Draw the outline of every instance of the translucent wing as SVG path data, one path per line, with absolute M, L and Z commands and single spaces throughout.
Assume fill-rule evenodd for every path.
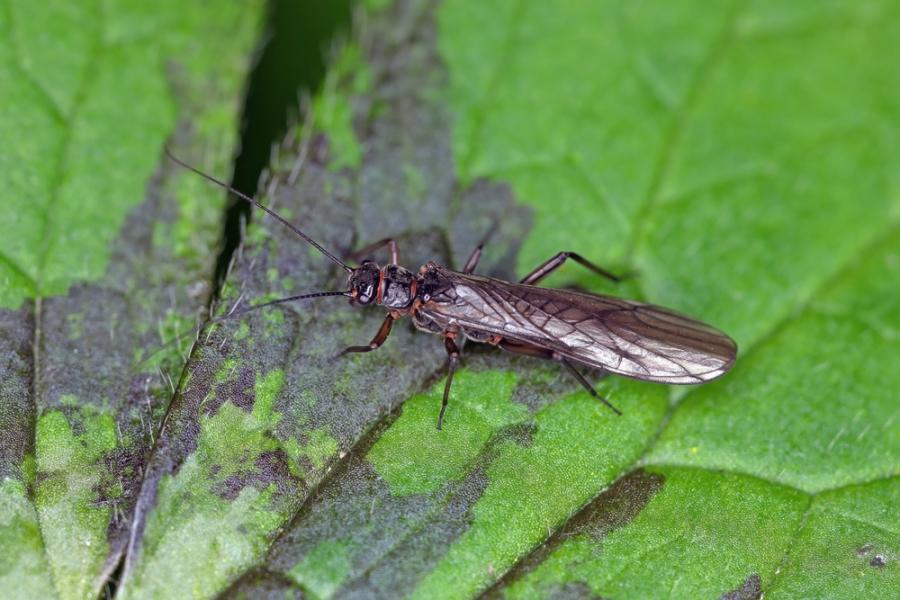
M 716 378 L 730 369 L 736 357 L 736 345 L 727 335 L 710 326 L 665 308 L 604 296 L 517 284 L 480 276 L 466 275 L 441 269 L 447 285 L 419 310 L 442 326 L 457 326 L 467 330 L 494 334 L 554 351 L 572 360 L 636 379 L 678 384 L 700 383 Z

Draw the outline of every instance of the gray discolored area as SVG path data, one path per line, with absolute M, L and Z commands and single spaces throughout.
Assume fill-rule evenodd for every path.
M 23 473 L 23 465 L 26 455 L 34 455 L 33 429 L 35 413 L 31 391 L 31 384 L 33 377 L 33 313 L 29 305 L 14 311 L 0 309 L 0 407 L 0 481 L 8 478 L 23 481 L 28 480 L 28 473 Z
M 357 222 L 361 242 L 372 241 L 401 232 L 438 226 L 446 232 L 452 267 L 460 268 L 477 243 L 486 241 L 485 255 L 492 258 L 488 270 L 480 268 L 480 273 L 514 278 L 515 257 L 531 223 L 530 210 L 516 202 L 508 185 L 480 180 L 464 186 L 456 178 L 451 145 L 451 118 L 446 108 L 432 97 L 446 86 L 446 74 L 436 46 L 435 12 L 439 3 L 420 0 L 400 0 L 360 27 L 358 36 L 372 80 L 370 94 L 352 96 L 355 109 L 354 128 L 364 150 L 364 159 L 356 176 L 360 205 Z M 412 270 L 422 264 L 401 254 L 401 261 Z
M 410 593 L 420 578 L 432 570 L 453 542 L 467 530 L 471 520 L 470 510 L 482 495 L 488 483 L 484 467 L 480 466 L 469 472 L 462 481 L 449 487 L 448 493 L 444 493 L 425 521 L 418 523 L 418 527 L 408 527 L 406 534 L 399 539 L 397 544 L 364 571 L 361 576 L 343 587 L 340 594 L 344 598 L 391 598 Z
M 754 573 L 747 578 L 739 587 L 721 596 L 719 600 L 757 600 L 763 597 L 763 592 L 761 586 L 761 580 L 759 575 Z
M 322 540 L 340 539 L 351 530 L 363 551 L 353 557 L 353 573 L 370 570 L 371 587 L 400 577 L 408 586 L 414 581 L 407 572 L 392 573 L 381 560 L 395 551 L 407 556 L 420 552 L 407 541 L 413 523 L 428 524 L 433 552 L 438 552 L 468 526 L 468 512 L 487 484 L 483 474 L 474 473 L 436 498 L 408 498 L 395 502 L 356 447 L 391 420 L 401 402 L 443 376 L 447 356 L 439 337 L 415 331 L 407 319 L 397 322 L 384 346 L 375 352 L 335 357 L 344 347 L 368 343 L 386 316 L 382 308 L 350 308 L 343 297 L 330 297 L 280 305 L 222 322 L 204 332 L 191 356 L 147 471 L 125 570 L 124 585 L 153 588 L 166 583 L 153 574 L 167 565 L 199 580 L 208 571 L 222 572 L 207 594 L 248 583 L 240 577 L 265 561 L 264 549 L 275 541 L 274 557 L 286 547 L 278 567 L 287 571 Z M 368 95 L 351 96 L 356 134 L 364 151 L 359 169 L 337 168 L 330 138 L 321 130 L 290 138 L 276 156 L 261 200 L 340 257 L 387 236 L 397 238 L 402 264 L 414 271 L 428 259 L 459 267 L 478 242 L 490 235 L 480 271 L 508 276 L 531 218 L 504 187 L 482 181 L 464 193 L 457 190 L 445 117 L 427 96 L 439 82 L 440 65 L 433 45 L 432 3 L 402 2 L 368 22 L 360 44 L 376 84 Z M 257 211 L 231 267 L 217 312 L 220 316 L 270 299 L 308 292 L 347 289 L 346 273 L 279 223 Z M 256 509 L 235 508 L 224 531 L 190 551 L 175 542 L 182 534 L 177 518 L 264 494 Z M 223 568 L 216 549 L 220 544 L 245 543 L 254 549 Z M 210 433 L 226 426 L 234 442 L 222 447 Z M 279 538 L 279 532 L 295 517 L 312 529 L 296 534 L 294 524 Z M 522 392 L 522 398 L 533 402 L 545 382 Z M 528 429 L 509 432 L 512 438 L 528 443 Z M 169 489 L 191 489 L 189 495 L 175 498 Z M 279 383 L 261 396 L 263 381 Z M 380 519 L 367 523 L 366 516 L 378 509 Z M 386 250 L 371 257 L 385 263 Z M 265 514 L 265 527 L 255 525 L 260 514 Z M 421 560 L 435 562 L 440 556 L 422 556 Z
M 242 509 L 217 536 L 243 537 L 257 552 L 278 539 L 280 529 L 295 516 L 325 510 L 331 518 L 307 518 L 313 529 L 293 538 L 290 529 L 275 546 L 299 545 L 278 566 L 287 570 L 320 540 L 335 539 L 337 519 L 358 522 L 353 531 L 366 531 L 366 516 L 383 500 L 382 517 L 353 562 L 361 569 L 405 539 L 412 523 L 427 523 L 429 513 L 440 508 L 447 516 L 431 528 L 434 548 L 445 548 L 467 525 L 467 512 L 486 485 L 483 475 L 471 474 L 467 483 L 442 492 L 444 501 L 417 497 L 397 503 L 354 449 L 408 397 L 430 385 L 445 372 L 446 354 L 439 337 L 421 334 L 406 320 L 397 321 L 388 340 L 378 351 L 335 358 L 344 347 L 368 343 L 385 317 L 382 308 L 351 308 L 338 296 L 280 305 L 217 324 L 193 351 L 146 476 L 125 571 L 125 581 L 147 581 L 143 565 L 165 563 L 195 574 L 187 565 L 214 557 L 216 545 L 235 542 L 198 540 L 199 548 L 191 551 L 173 542 L 180 534 L 177 526 L 152 525 L 155 512 L 161 515 L 222 501 L 234 504 L 249 494 L 267 494 L 265 529 L 251 526 L 258 512 Z M 275 157 L 262 200 L 339 257 L 387 236 L 398 239 L 402 264 L 414 271 L 428 259 L 459 267 L 477 243 L 490 234 L 482 268 L 494 273 L 511 267 L 529 217 L 505 187 L 484 182 L 457 196 L 446 118 L 427 95 L 437 68 L 432 34 L 420 28 L 433 9 L 424 3 L 401 3 L 369 24 L 370 32 L 379 28 L 378 20 L 409 23 L 411 40 L 373 40 L 363 43 L 376 83 L 373 93 L 355 104 L 357 131 L 364 152 L 360 170 L 336 169 L 330 139 L 320 131 L 285 143 Z M 308 292 L 347 289 L 346 273 L 282 225 L 257 212 L 232 266 L 217 314 L 222 315 L 270 299 Z M 205 431 L 220 421 L 232 422 L 235 406 L 253 422 L 265 411 L 269 424 L 238 434 L 234 442 L 245 448 L 210 451 Z M 334 468 L 345 474 L 350 488 L 335 487 L 325 494 L 341 500 L 330 507 L 324 500 L 300 509 Z M 384 165 L 405 163 L 412 149 L 429 184 L 428 190 L 415 188 L 416 178 Z M 221 583 L 250 585 L 240 576 L 265 560 L 259 553 L 232 566 Z M 175 500 L 166 491 L 173 480 L 196 491 L 194 497 Z M 274 397 L 260 402 L 259 382 L 269 377 L 279 381 Z M 410 577 L 383 566 L 371 576 L 386 579 Z M 531 402 L 547 384 L 543 380 L 520 396 Z M 385 263 L 388 252 L 381 251 L 371 258 Z M 528 431 L 517 431 L 518 439 L 527 440 Z M 448 183 L 430 182 L 440 174 Z M 407 203 L 412 194 L 419 194 L 418 202 Z M 375 103 L 380 109 L 365 116 Z
M 128 518 L 140 489 L 141 478 L 124 476 L 131 473 L 142 473 L 190 346 L 188 341 L 166 345 L 166 341 L 205 317 L 210 288 L 208 282 L 215 254 L 179 256 L 153 235 L 157 231 L 178 227 L 179 211 L 172 191 L 167 191 L 163 182 L 184 176 L 174 165 L 162 163 L 157 174 L 148 186 L 147 199 L 128 215 L 118 242 L 113 244 L 111 259 L 104 282 L 74 284 L 67 295 L 42 300 L 40 333 L 36 347 L 38 369 L 34 387 L 41 414 L 53 410 L 64 412 L 76 436 L 85 432 L 85 406 L 94 406 L 94 413 L 115 415 L 117 441 L 116 448 L 106 458 L 113 480 L 100 485 L 98 503 L 114 505 L 108 538 L 117 556 L 127 540 Z M 196 235 L 213 248 L 218 235 L 215 206 L 210 209 L 206 223 L 197 222 Z
M 306 600 L 311 597 L 306 595 L 289 580 L 279 575 L 267 572 L 259 572 L 253 571 L 245 575 L 223 594 L 218 597 L 223 600 Z
M 214 249 L 218 234 L 219 207 L 213 201 L 193 217 L 195 247 L 177 253 L 166 240 L 184 223 L 174 187 L 184 174 L 163 163 L 146 188 L 146 198 L 128 213 L 117 237 L 110 245 L 110 260 L 100 281 L 73 284 L 66 295 L 31 301 L 17 311 L 0 311 L 0 474 L 22 482 L 29 501 L 35 503 L 35 544 L 47 557 L 49 568 L 61 579 L 72 576 L 65 565 L 76 556 L 95 571 L 82 575 L 97 591 L 121 560 L 145 465 L 186 357 L 187 344 L 164 345 L 165 340 L 202 319 L 210 290 L 208 283 L 215 257 Z M 185 134 L 172 145 L 188 155 L 196 140 Z M 91 485 L 83 488 L 74 476 L 78 470 Z M 61 503 L 55 491 L 61 486 L 69 491 Z M 54 449 L 70 444 L 69 454 L 54 454 Z M 82 522 L 91 522 L 92 529 L 83 528 Z M 63 505 L 68 515 L 60 518 Z
M 424 228 L 437 224 L 446 226 L 451 216 L 457 186 L 450 142 L 450 114 L 427 96 L 430 91 L 438 91 L 447 81 L 437 52 L 434 16 L 438 3 L 418 0 L 400 0 L 381 13 L 377 13 L 359 30 L 360 44 L 371 72 L 372 93 L 356 98 L 356 112 L 354 120 L 357 136 L 365 147 L 364 159 L 358 173 L 360 206 L 358 223 L 361 238 L 375 240 L 393 232 Z
M 664 476 L 638 469 L 618 479 L 606 490 L 577 514 L 559 533 L 561 538 L 582 534 L 588 534 L 599 542 L 611 532 L 624 526 L 631 522 L 649 502 L 665 483 Z
M 530 230 L 532 223 L 531 210 L 517 202 L 508 184 L 479 179 L 460 192 L 460 197 L 450 221 L 451 232 L 450 243 L 454 267 L 459 268 L 478 244 L 484 242 L 484 253 L 476 273 L 512 281 L 516 280 L 516 259 L 526 232 Z
M 545 598 L 548 600 L 604 600 L 604 597 L 594 594 L 586 583 L 579 582 L 572 582 L 564 584 L 551 586 L 547 591 Z
M 284 443 L 293 438 L 299 446 L 307 441 L 310 408 L 331 393 L 319 381 L 302 373 L 317 373 L 314 367 L 330 361 L 340 342 L 327 332 L 346 325 L 346 318 L 354 318 L 349 310 L 334 313 L 336 299 L 325 299 L 320 303 L 305 303 L 300 306 L 283 305 L 220 323 L 201 335 L 201 342 L 194 350 L 166 420 L 154 459 L 147 471 L 126 570 L 126 576 L 140 559 L 147 514 L 155 507 L 159 484 L 164 477 L 175 475 L 186 460 L 199 449 L 204 421 L 215 418 L 229 404 L 252 416 L 260 395 L 254 385 L 275 373 L 280 383 L 274 391 L 277 401 L 273 409 L 286 417 L 270 424 L 272 430 L 264 435 L 260 446 L 238 456 L 237 472 L 220 479 L 216 455 L 210 455 L 208 490 L 224 499 L 234 500 L 246 486 L 262 490 L 275 485 L 271 508 L 281 514 L 291 514 L 311 487 L 309 474 L 317 471 L 310 462 L 302 465 L 306 473 L 288 467 Z M 223 315 L 235 308 L 245 308 L 264 298 L 289 295 L 288 285 L 309 285 L 311 289 L 332 289 L 338 284 L 336 274 L 321 256 L 310 254 L 304 242 L 293 237 L 283 228 L 263 229 L 271 223 L 262 222 L 259 236 L 239 250 L 218 314 Z M 302 197 L 307 203 L 292 217 L 299 222 L 311 221 L 306 229 L 330 248 L 344 249 L 351 245 L 352 231 L 344 226 L 352 216 L 352 207 L 340 177 L 325 170 L 323 166 L 309 163 L 294 189 L 270 187 L 271 205 L 289 215 Z M 358 396 L 337 398 L 353 404 Z M 336 376 L 348 365 L 337 363 Z
M 389 415 L 344 459 L 343 464 L 329 475 L 270 550 L 267 567 L 295 580 L 299 586 L 309 585 L 316 568 L 310 562 L 322 548 L 336 542 L 346 549 L 349 567 L 340 582 L 336 597 L 359 598 L 391 598 L 404 591 L 411 591 L 423 575 L 431 571 L 455 540 L 467 531 L 473 517 L 471 510 L 481 497 L 488 482 L 486 474 L 501 444 L 511 442 L 524 447 L 530 445 L 535 425 L 526 421 L 499 429 L 473 462 L 477 467 L 470 469 L 460 480 L 450 482 L 432 493 L 405 495 L 394 494 L 366 457 L 372 445 L 395 419 Z M 464 354 L 463 363 L 471 371 L 511 369 L 524 373 L 513 392 L 512 398 L 535 410 L 572 391 L 576 384 L 554 364 L 503 353 L 497 349 L 470 344 L 466 349 L 479 348 L 475 353 Z M 435 429 L 431 435 L 441 435 Z

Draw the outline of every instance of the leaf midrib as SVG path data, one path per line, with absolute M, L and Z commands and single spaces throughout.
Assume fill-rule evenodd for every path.
M 626 242 L 624 254 L 624 264 L 632 264 L 650 215 L 661 198 L 665 183 L 668 177 L 686 125 L 697 107 L 702 94 L 712 75 L 736 39 L 736 23 L 743 8 L 747 4 L 747 0 L 733 0 L 724 19 L 724 25 L 713 41 L 697 68 L 663 138 L 660 151 L 654 166 L 646 195 L 636 212 L 631 233 Z
M 96 4 L 97 13 L 93 20 L 95 31 L 79 84 L 69 113 L 62 124 L 63 135 L 56 153 L 51 181 L 50 196 L 43 212 L 43 221 L 41 229 L 42 244 L 35 279 L 38 295 L 45 296 L 47 258 L 55 244 L 55 237 L 49 233 L 55 229 L 55 209 L 58 204 L 65 178 L 65 170 L 70 154 L 74 124 L 80 113 L 88 96 L 104 47 L 103 43 L 106 19 L 101 3 Z
M 41 415 L 41 407 L 38 401 L 42 388 L 41 369 L 41 342 L 43 327 L 43 304 L 47 259 L 55 241 L 50 233 L 54 226 L 54 210 L 59 201 L 64 180 L 64 173 L 72 140 L 73 123 L 78 116 L 87 97 L 103 48 L 103 33 L 105 25 L 105 16 L 101 5 L 97 3 L 97 13 L 92 21 L 96 26 L 95 34 L 72 107 L 67 116 L 46 88 L 40 85 L 22 64 L 15 42 L 14 27 L 14 12 L 8 0 L 5 4 L 9 26 L 9 41 L 13 56 L 12 64 L 25 78 L 43 100 L 47 110 L 62 129 L 62 137 L 56 153 L 51 179 L 50 195 L 43 209 L 42 222 L 40 229 L 41 245 L 36 274 L 31 275 L 9 256 L 0 253 L 0 259 L 25 280 L 35 298 L 33 307 L 34 323 L 32 346 L 32 386 L 31 395 L 34 408 L 31 436 L 32 444 L 36 444 L 36 425 Z M 54 590 L 59 591 L 53 560 L 47 552 L 46 539 L 41 511 L 34 507 L 41 547 L 48 567 L 47 575 Z M 95 582 L 94 591 L 99 593 L 100 582 Z

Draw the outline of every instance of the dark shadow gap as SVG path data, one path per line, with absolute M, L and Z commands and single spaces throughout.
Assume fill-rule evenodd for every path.
M 232 186 L 252 197 L 256 194 L 260 175 L 268 165 L 271 146 L 282 141 L 288 127 L 298 116 L 299 98 L 316 92 L 324 81 L 330 49 L 338 37 L 349 30 L 353 0 L 269 0 L 262 47 L 248 79 L 241 123 L 240 140 L 235 159 Z M 232 257 L 240 242 L 242 221 L 250 218 L 250 206 L 232 197 L 225 212 L 222 248 L 216 262 L 214 284 L 214 300 L 218 295 Z
M 235 150 L 234 170 L 231 185 L 246 194 L 254 197 L 261 173 L 268 164 L 272 145 L 281 142 L 289 125 L 297 119 L 300 96 L 315 94 L 325 77 L 330 47 L 350 29 L 352 0 L 269 0 L 265 25 L 255 62 L 248 76 L 240 129 L 239 145 Z M 241 221 L 250 217 L 249 205 L 232 197 L 224 214 L 222 247 L 216 261 L 211 302 L 217 298 L 231 259 L 240 242 Z M 124 567 L 125 551 L 101 589 L 99 599 L 109 599 L 115 597 Z

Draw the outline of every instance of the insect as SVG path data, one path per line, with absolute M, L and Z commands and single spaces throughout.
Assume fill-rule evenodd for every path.
M 724 333 L 708 325 L 665 308 L 612 297 L 560 289 L 536 287 L 539 282 L 570 259 L 595 273 L 617 282 L 620 278 L 572 252 L 559 252 L 517 283 L 473 274 L 482 253 L 483 243 L 477 246 L 459 272 L 429 261 L 415 273 L 399 265 L 399 250 L 396 241 L 389 237 L 360 250 L 355 256 L 366 256 L 385 247 L 390 251 L 390 262 L 383 266 L 366 259 L 353 268 L 269 208 L 250 197 L 173 156 L 167 149 L 167 153 L 174 162 L 218 185 L 269 214 L 348 273 L 347 290 L 318 292 L 277 299 L 231 313 L 228 318 L 267 306 L 317 297 L 344 296 L 357 306 L 381 305 L 389 312 L 369 344 L 347 347 L 340 355 L 374 351 L 385 343 L 396 320 L 409 315 L 417 329 L 442 336 L 448 357 L 448 372 L 436 428 L 441 430 L 453 379 L 460 360 L 459 339 L 464 338 L 496 346 L 506 351 L 560 362 L 591 395 L 618 414 L 622 413 L 599 394 L 576 367 L 576 363 L 635 379 L 673 384 L 699 384 L 726 374 L 734 363 L 737 349 L 735 342 Z

